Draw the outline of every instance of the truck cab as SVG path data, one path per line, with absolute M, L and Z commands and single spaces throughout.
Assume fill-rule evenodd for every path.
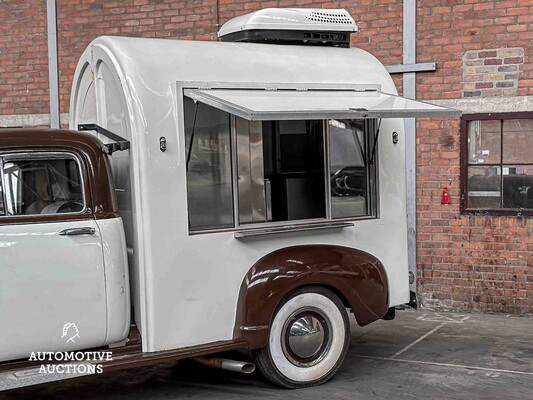
M 0 361 L 28 358 L 33 351 L 66 351 L 99 347 L 123 340 L 128 334 L 130 319 L 129 281 L 123 225 L 116 208 L 109 161 L 100 141 L 93 136 L 79 132 L 31 129 L 0 130 L 0 250 L 0 318 L 2 325 L 0 332 Z

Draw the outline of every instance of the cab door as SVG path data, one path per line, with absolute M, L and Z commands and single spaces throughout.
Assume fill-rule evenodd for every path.
M 103 256 L 101 236 L 93 215 L 86 168 L 81 157 L 74 153 L 58 151 L 0 154 L 0 322 L 0 361 L 23 359 L 38 351 L 67 351 L 100 346 L 104 343 L 106 332 L 106 311 Z

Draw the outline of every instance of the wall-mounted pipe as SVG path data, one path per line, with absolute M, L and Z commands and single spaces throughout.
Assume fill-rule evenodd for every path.
M 408 260 L 410 276 L 410 290 L 416 292 L 416 186 L 416 120 L 413 118 L 405 118 L 406 148 L 407 198 L 407 218 L 408 240 Z M 416 0 L 404 0 L 403 5 L 403 64 L 416 64 Z M 403 74 L 403 96 L 412 99 L 416 99 L 416 72 L 408 72 Z
M 59 96 L 58 65 L 57 42 L 57 29 L 56 6 L 56 0 L 47 0 L 47 26 L 48 48 L 48 61 L 49 83 L 50 113 L 50 128 L 60 128 Z

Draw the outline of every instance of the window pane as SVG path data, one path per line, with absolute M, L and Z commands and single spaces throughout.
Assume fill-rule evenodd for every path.
M 331 209 L 333 218 L 338 218 L 368 215 L 368 170 L 365 160 L 369 158 L 367 154 L 368 148 L 364 132 L 365 126 L 364 121 L 360 120 L 352 121 L 329 120 L 330 136 L 331 196 Z
M 531 209 L 533 208 L 533 165 L 526 166 L 505 166 L 502 168 L 503 176 L 503 207 L 516 209 L 520 208 Z
M 501 120 L 483 120 L 481 121 L 470 121 L 468 124 L 468 148 L 469 156 L 468 163 L 472 164 L 493 163 L 501 163 Z
M 195 103 L 186 97 L 185 102 L 186 150 L 189 161 L 187 167 L 188 206 L 190 229 L 196 230 L 233 227 L 233 206 L 231 172 L 230 131 L 229 114 L 199 102 L 195 123 Z M 191 146 L 191 138 L 193 134 L 193 124 L 195 124 Z
M 79 167 L 76 161 L 71 158 L 53 158 L 55 159 L 13 160 L 4 163 L 3 174 L 3 182 L 6 200 L 6 215 L 27 215 L 69 213 L 81 212 L 85 207 L 82 182 Z
M 484 167 L 468 167 L 468 208 L 485 209 L 499 209 L 500 205 L 501 193 L 500 189 L 501 185 L 500 168 L 499 166 L 488 166 Z
M 505 120 L 503 127 L 503 151 L 504 155 L 503 159 L 503 163 L 533 163 L 533 119 L 512 119 L 510 120 Z

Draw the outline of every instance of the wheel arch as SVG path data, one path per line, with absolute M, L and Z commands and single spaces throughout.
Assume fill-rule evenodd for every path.
M 375 256 L 360 250 L 347 247 L 327 245 L 307 245 L 283 248 L 269 253 L 256 262 L 249 270 L 241 283 L 234 329 L 234 340 L 247 342 L 248 346 L 253 349 L 261 348 L 266 344 L 271 321 L 281 301 L 293 291 L 306 287 L 318 286 L 328 289 L 338 296 L 345 306 L 351 308 L 359 325 L 366 325 L 384 316 L 388 310 L 389 298 L 389 288 L 387 276 L 383 265 Z

